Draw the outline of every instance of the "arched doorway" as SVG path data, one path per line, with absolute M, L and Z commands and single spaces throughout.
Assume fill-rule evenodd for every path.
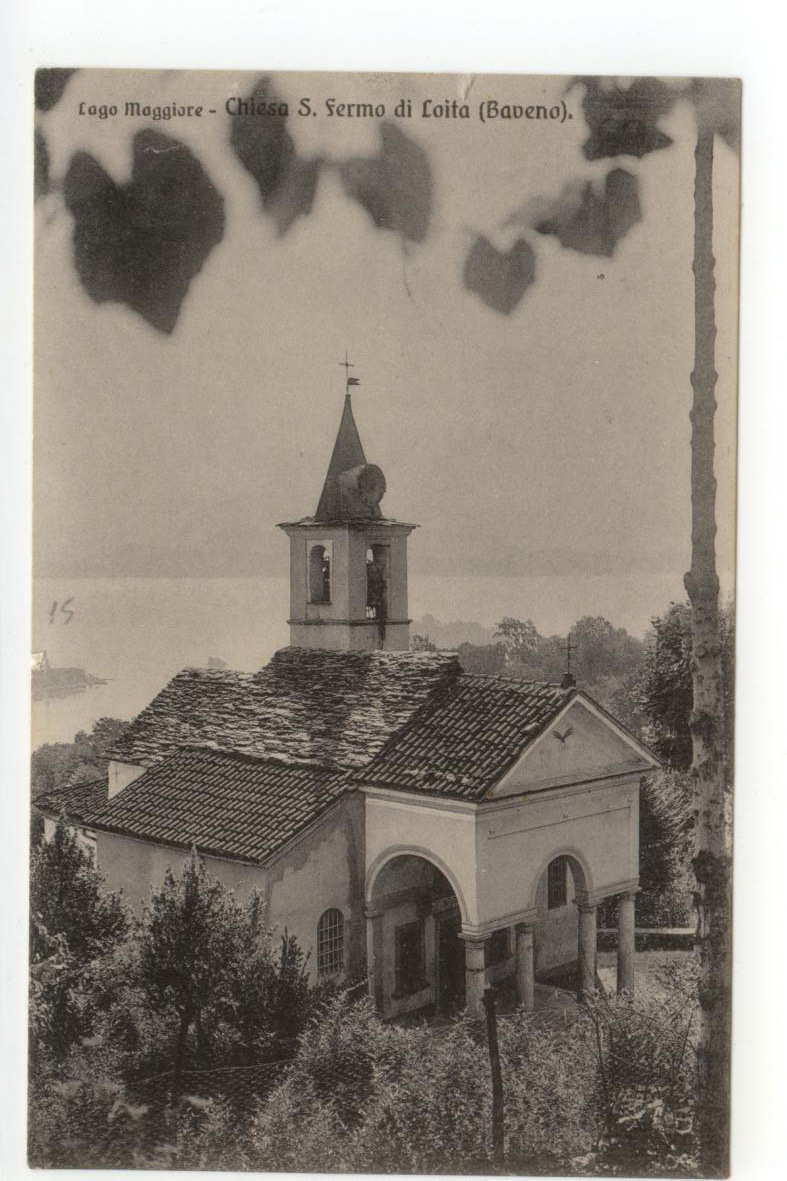
M 386 1016 L 398 1016 L 406 1013 L 445 1014 L 461 1010 L 465 1003 L 465 950 L 461 935 L 462 916 L 459 900 L 448 878 L 433 862 L 417 854 L 401 852 L 386 861 L 372 881 L 367 904 L 370 933 L 370 963 L 374 997 L 379 1011 Z
M 576 991 L 578 987 L 578 946 L 579 924 L 577 897 L 583 896 L 587 888 L 587 876 L 579 860 L 571 853 L 559 853 L 549 860 L 539 877 L 536 893 L 537 920 L 534 929 L 534 971 L 536 980 Z

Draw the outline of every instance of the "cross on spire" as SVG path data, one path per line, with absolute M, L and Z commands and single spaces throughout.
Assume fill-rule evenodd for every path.
M 355 367 L 354 363 L 350 363 L 348 359 L 348 354 L 346 349 L 344 362 L 339 363 L 341 367 L 345 368 L 346 380 L 346 393 L 349 394 L 350 388 L 352 386 L 359 386 L 360 382 L 358 378 L 350 376 L 349 370 Z
M 561 646 L 561 650 L 566 653 L 566 669 L 560 685 L 564 688 L 568 688 L 576 685 L 576 680 L 571 670 L 571 660 L 572 652 L 576 652 L 576 646 L 571 643 L 571 634 L 569 631 L 566 644 Z

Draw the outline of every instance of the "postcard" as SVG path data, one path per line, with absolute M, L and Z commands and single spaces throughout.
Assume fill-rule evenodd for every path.
M 29 1164 L 38 1167 L 378 1173 L 725 1176 L 729 1167 L 729 1113 L 740 83 L 723 78 L 50 69 L 36 72 L 34 477 Z

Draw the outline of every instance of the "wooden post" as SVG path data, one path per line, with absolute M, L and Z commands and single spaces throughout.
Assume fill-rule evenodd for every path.
M 486 988 L 482 998 L 486 1016 L 486 1024 L 492 1086 L 492 1135 L 493 1157 L 496 1164 L 502 1164 L 504 1156 L 504 1098 L 497 1032 L 495 1001 L 492 989 Z

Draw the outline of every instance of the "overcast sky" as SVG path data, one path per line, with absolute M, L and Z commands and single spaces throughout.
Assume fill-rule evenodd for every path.
M 201 102 L 221 108 L 227 95 L 247 92 L 254 75 L 80 72 L 72 77 L 60 102 L 42 118 L 55 189 L 37 203 L 35 512 L 37 573 L 44 575 L 223 575 L 286 572 L 286 545 L 274 524 L 314 512 L 341 412 L 345 347 L 361 381 L 353 405 L 368 459 L 387 473 L 386 514 L 422 524 L 411 543 L 411 575 L 451 574 L 673 577 L 689 564 L 689 410 L 693 319 L 692 259 L 693 117 L 681 104 L 662 123 L 675 145 L 621 165 L 641 178 L 643 217 L 609 258 L 578 255 L 510 220 L 536 198 L 554 198 L 569 180 L 603 178 L 611 162 L 586 163 L 579 148 L 587 133 L 576 89 L 566 99 L 575 119 L 562 123 L 407 119 L 400 126 L 426 149 L 435 178 L 433 215 L 425 242 L 405 247 L 396 233 L 375 229 L 367 213 L 344 194 L 335 170 L 323 169 L 313 210 L 280 239 L 261 207 L 256 185 L 229 147 L 229 117 L 155 124 L 192 148 L 225 201 L 226 231 L 192 284 L 173 333 L 166 336 L 121 304 L 95 304 L 78 283 L 72 260 L 72 222 L 57 189 L 75 149 L 89 151 L 120 184 L 130 177 L 132 136 L 146 121 L 78 117 L 78 102 Z M 721 144 L 716 159 L 716 233 L 719 333 L 719 507 L 723 576 L 729 591 L 731 557 L 737 163 Z M 449 99 L 462 95 L 471 81 L 457 76 L 276 75 L 275 88 L 293 105 L 306 94 L 319 109 L 325 97 L 394 104 L 399 97 Z M 479 231 L 505 250 L 523 233 L 537 251 L 537 281 L 509 317 L 491 310 L 462 287 L 462 267 L 473 237 Z M 337 159 L 377 153 L 378 121 L 321 117 L 288 121 L 299 152 Z M 480 78 L 471 86 L 471 106 L 484 95 L 520 102 L 559 102 L 565 79 Z

